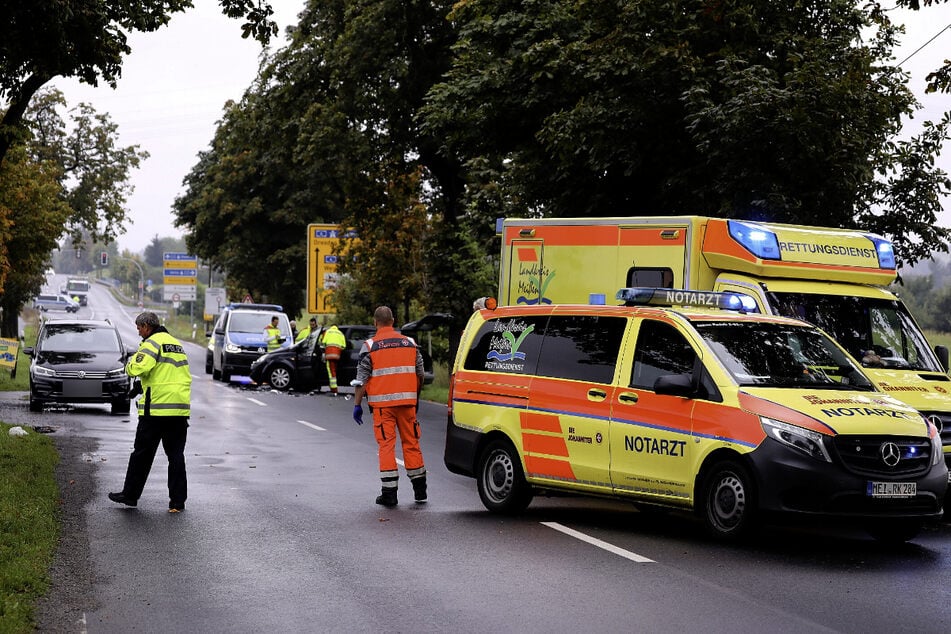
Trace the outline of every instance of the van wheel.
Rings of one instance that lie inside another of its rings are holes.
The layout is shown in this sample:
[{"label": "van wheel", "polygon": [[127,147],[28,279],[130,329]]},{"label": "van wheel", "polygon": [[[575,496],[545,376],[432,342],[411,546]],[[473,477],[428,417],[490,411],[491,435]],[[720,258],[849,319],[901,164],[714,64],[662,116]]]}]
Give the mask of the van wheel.
[{"label": "van wheel", "polygon": [[752,477],[744,466],[732,460],[727,460],[714,465],[704,480],[699,508],[708,531],[715,538],[725,540],[735,540],[748,533],[755,521],[755,494]]},{"label": "van wheel", "polygon": [[216,380],[221,380],[221,373],[220,371],[216,369],[212,369],[212,379],[218,381]]},{"label": "van wheel", "polygon": [[230,382],[231,378],[231,373],[226,371],[222,370],[220,374],[220,380],[226,383]]},{"label": "van wheel", "polygon": [[891,544],[900,544],[909,541],[918,535],[924,525],[922,520],[911,519],[909,520],[882,520],[871,525],[865,530],[875,539],[884,543]]},{"label": "van wheel", "polygon": [[514,448],[509,442],[497,440],[490,443],[480,456],[477,476],[478,490],[482,501],[486,508],[492,512],[504,514],[516,514],[522,512],[530,503],[533,497],[532,491],[525,479],[518,455]]},{"label": "van wheel", "polygon": [[288,390],[292,383],[293,377],[289,369],[284,366],[276,366],[268,370],[267,378],[268,382],[273,388],[284,391]]},{"label": "van wheel", "polygon": [[32,412],[38,412],[42,411],[43,407],[42,402],[34,398],[31,391],[29,402],[29,410]]}]

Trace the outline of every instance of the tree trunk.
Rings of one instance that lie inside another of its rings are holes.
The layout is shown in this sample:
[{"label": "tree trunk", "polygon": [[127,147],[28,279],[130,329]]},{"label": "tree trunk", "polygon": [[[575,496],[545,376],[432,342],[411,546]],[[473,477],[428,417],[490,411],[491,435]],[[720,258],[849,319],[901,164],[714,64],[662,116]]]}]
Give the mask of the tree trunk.
[{"label": "tree trunk", "polygon": [[8,306],[4,298],[0,300],[0,337],[13,339],[18,338],[19,334],[18,329],[18,319],[20,306]]}]

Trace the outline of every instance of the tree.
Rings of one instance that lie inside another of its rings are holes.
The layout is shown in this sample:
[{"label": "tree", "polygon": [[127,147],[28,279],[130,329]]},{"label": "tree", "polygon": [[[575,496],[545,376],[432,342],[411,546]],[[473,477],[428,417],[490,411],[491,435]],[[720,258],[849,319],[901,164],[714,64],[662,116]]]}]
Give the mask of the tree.
[{"label": "tree", "polygon": [[71,211],[61,195],[56,165],[32,162],[23,147],[13,149],[0,167],[0,218],[8,220],[0,224],[0,257],[4,266],[0,266],[0,307],[2,314],[0,321],[0,337],[17,337],[17,319],[22,305],[36,294],[44,280],[49,254],[54,249],[63,224]]},{"label": "tree", "polygon": [[[384,213],[389,187],[396,180],[415,173],[425,180],[429,210],[453,223],[461,208],[462,183],[458,163],[437,152],[442,140],[421,134],[415,117],[428,89],[447,68],[449,46],[454,38],[451,24],[444,19],[449,2],[383,0],[373,2],[309,1],[289,45],[264,64],[256,81],[239,103],[228,107],[211,146],[186,179],[187,191],[175,204],[177,225],[187,229],[190,250],[221,268],[256,296],[265,294],[289,309],[302,306],[306,258],[306,225],[313,222],[346,223],[362,215]],[[414,267],[414,262],[392,262],[394,268]]]},{"label": "tree", "polygon": [[445,139],[445,151],[467,165],[474,200],[499,200],[504,213],[585,216],[692,213],[854,228],[860,221],[891,236],[911,262],[925,250],[946,250],[949,230],[932,225],[949,182],[932,162],[947,134],[947,124],[938,122],[925,138],[904,145],[895,141],[904,117],[915,111],[916,103],[901,72],[887,64],[897,31],[877,5],[861,10],[853,0],[777,3],[737,0],[711,1],[625,0],[609,3],[578,3],[565,0],[486,1],[457,3],[450,16],[460,30],[447,80],[433,87],[423,114],[424,132]]},{"label": "tree", "polygon": [[[48,0],[41,2],[7,2],[0,23],[0,98],[9,104],[0,121],[0,165],[12,144],[24,140],[23,116],[34,94],[54,77],[74,77],[95,87],[101,80],[114,87],[120,75],[123,57],[130,52],[125,34],[132,31],[151,32],[168,23],[172,15],[192,7],[191,0]],[[265,0],[218,0],[223,12],[231,18],[244,17],[243,37],[253,37],[265,44],[278,28],[269,18],[274,12]]]},{"label": "tree", "polygon": [[[951,92],[951,60],[945,59],[944,65],[935,70],[926,77],[928,84],[926,91],[930,93],[935,92]],[[950,0],[896,0],[897,6],[904,7],[914,10],[920,10],[921,8],[948,2]],[[950,28],[945,25],[945,29]]]},{"label": "tree", "polygon": [[109,243],[124,231],[123,225],[126,220],[125,204],[132,190],[128,175],[149,155],[135,146],[121,147],[117,145],[118,129],[107,114],[97,113],[89,104],[81,103],[69,111],[70,119],[69,125],[60,117],[59,110],[67,106],[61,92],[54,89],[39,91],[27,112],[26,123],[29,134],[27,145],[35,160],[44,161],[56,166],[64,196],[73,211],[66,224],[66,229],[71,232],[75,244],[80,244],[85,234],[94,242]]}]

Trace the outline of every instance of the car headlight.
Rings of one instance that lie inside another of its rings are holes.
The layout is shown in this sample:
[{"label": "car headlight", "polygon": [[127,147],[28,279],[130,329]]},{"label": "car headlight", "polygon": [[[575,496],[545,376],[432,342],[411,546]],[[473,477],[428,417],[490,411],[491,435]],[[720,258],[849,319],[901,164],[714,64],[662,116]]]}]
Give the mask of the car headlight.
[{"label": "car headlight", "polygon": [[114,378],[121,377],[125,375],[125,369],[122,367],[107,371],[106,376],[108,378]]},{"label": "car headlight", "polygon": [[225,347],[225,351],[231,353],[237,353],[241,352],[241,348],[238,346],[232,343],[228,343]]},{"label": "car headlight", "polygon": [[38,376],[55,377],[56,375],[56,371],[52,369],[42,366],[37,365],[33,367],[34,374]]},{"label": "car headlight", "polygon": [[941,436],[936,426],[932,423],[923,417],[932,447],[932,458],[931,465],[933,466],[944,460],[944,454]]},{"label": "car headlight", "polygon": [[761,416],[760,420],[764,431],[768,436],[793,449],[821,461],[832,462],[823,441],[823,435],[818,432]]}]

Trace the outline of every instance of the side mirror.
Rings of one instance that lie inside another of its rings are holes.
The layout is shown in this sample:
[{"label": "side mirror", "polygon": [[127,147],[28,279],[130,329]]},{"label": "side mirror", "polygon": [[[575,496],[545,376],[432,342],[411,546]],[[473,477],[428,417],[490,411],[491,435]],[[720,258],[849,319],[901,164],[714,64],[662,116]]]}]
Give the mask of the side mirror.
[{"label": "side mirror", "polygon": [[35,348],[33,347],[26,347],[22,349],[23,354],[29,357],[34,357],[35,353]]},{"label": "side mirror", "polygon": [[941,345],[936,345],[934,350],[938,358],[939,362],[945,371],[948,372],[949,368],[949,351],[948,347]]},{"label": "side mirror", "polygon": [[664,375],[656,379],[653,388],[654,392],[659,395],[668,395],[684,397],[688,398],[694,395],[694,390],[692,377],[688,375]]}]

